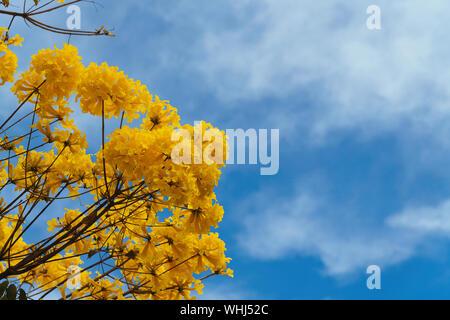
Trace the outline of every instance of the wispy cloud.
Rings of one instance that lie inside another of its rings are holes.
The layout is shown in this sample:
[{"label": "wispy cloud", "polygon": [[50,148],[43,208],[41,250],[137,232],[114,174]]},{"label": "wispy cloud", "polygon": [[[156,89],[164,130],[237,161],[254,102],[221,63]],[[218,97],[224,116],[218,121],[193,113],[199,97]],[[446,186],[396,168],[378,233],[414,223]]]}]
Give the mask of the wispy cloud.
[{"label": "wispy cloud", "polygon": [[[382,31],[369,31],[365,26],[367,3],[341,0],[318,2],[291,0],[267,1],[244,1],[235,7],[237,17],[244,11],[249,15],[239,23],[239,27],[220,31],[206,31],[204,37],[206,64],[203,58],[198,64],[216,92],[226,99],[239,99],[293,95],[314,90],[316,97],[314,114],[317,120],[311,124],[315,134],[323,134],[335,128],[371,127],[378,130],[395,126],[407,119],[421,128],[440,121],[440,117],[449,115],[446,103],[450,97],[447,85],[450,75],[442,65],[449,53],[445,39],[449,38],[445,31],[448,23],[445,17],[450,11],[450,2],[443,0],[433,0],[427,3],[419,1],[377,1],[382,11]],[[304,107],[296,104],[296,109]]]},{"label": "wispy cloud", "polygon": [[441,235],[450,236],[450,198],[434,206],[407,207],[402,211],[388,218],[387,222],[390,227],[406,229],[412,232],[419,233],[423,235]]},{"label": "wispy cloud", "polygon": [[301,191],[292,197],[277,197],[277,201],[267,200],[267,194],[274,194],[267,189],[248,199],[253,205],[245,207],[246,216],[243,220],[243,227],[238,237],[241,247],[254,258],[264,260],[283,259],[295,256],[309,256],[318,257],[324,265],[326,274],[335,276],[348,274],[356,271],[363,272],[368,265],[375,264],[384,267],[402,262],[420,253],[421,245],[429,241],[439,241],[435,236],[439,234],[450,236],[450,199],[434,207],[411,207],[389,216],[386,220],[374,225],[366,224],[361,218],[364,213],[348,214],[344,207],[329,202],[324,197]]}]

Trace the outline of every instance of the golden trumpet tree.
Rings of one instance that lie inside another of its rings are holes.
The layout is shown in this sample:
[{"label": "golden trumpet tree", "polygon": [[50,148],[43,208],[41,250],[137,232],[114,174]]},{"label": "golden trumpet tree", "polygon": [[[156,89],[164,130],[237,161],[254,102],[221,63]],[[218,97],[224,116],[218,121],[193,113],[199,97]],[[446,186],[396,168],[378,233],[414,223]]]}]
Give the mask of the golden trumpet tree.
[{"label": "golden trumpet tree", "polygon": [[[11,38],[6,28],[0,28],[0,85],[11,83],[11,90],[18,100],[18,107],[13,110],[0,126],[0,289],[6,290],[6,281],[19,288],[22,298],[41,299],[57,289],[63,299],[189,299],[202,292],[202,281],[213,275],[233,275],[227,266],[230,260],[225,254],[225,244],[212,229],[222,220],[223,210],[216,200],[214,189],[218,182],[223,164],[209,161],[197,164],[179,163],[171,159],[172,150],[179,142],[172,139],[174,133],[182,130],[194,133],[198,128],[181,124],[177,109],[150,92],[145,85],[126,76],[122,71],[105,63],[84,65],[76,47],[68,44],[40,51],[33,55],[28,69],[17,76],[18,59],[12,49],[24,40],[17,35]],[[90,116],[102,132],[101,137],[87,135],[78,128],[73,116],[74,107]],[[31,229],[40,220],[48,221],[48,234],[39,238]],[[49,219],[50,213],[60,209],[54,205],[61,201],[72,201],[72,206],[58,213],[59,218]],[[105,128],[111,118],[120,118],[120,125],[107,136]],[[223,133],[209,124],[201,123],[202,134]],[[13,18],[19,16],[36,21],[34,9],[32,18],[27,12],[15,13],[3,10]],[[211,142],[196,141],[193,133],[190,148],[202,148]],[[70,286],[75,277],[70,271],[75,266],[79,283]],[[58,1],[54,9],[76,2]],[[93,152],[87,143],[98,143],[98,150]],[[103,28],[93,34],[111,35]],[[10,135],[12,129],[23,131],[21,135]],[[219,141],[223,147],[226,158],[226,141]],[[8,5],[8,1],[2,0],[3,5]]]}]

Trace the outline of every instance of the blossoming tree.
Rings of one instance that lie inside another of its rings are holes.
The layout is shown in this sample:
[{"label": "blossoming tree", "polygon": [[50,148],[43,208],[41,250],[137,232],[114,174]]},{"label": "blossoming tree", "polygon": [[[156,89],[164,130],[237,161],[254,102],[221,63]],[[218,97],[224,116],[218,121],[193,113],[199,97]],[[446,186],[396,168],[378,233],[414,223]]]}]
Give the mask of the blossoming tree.
[{"label": "blossoming tree", "polygon": [[[11,17],[10,27],[0,29],[0,85],[9,83],[18,103],[0,123],[0,296],[4,299],[43,299],[56,290],[65,299],[191,299],[202,292],[203,280],[214,275],[232,275],[225,252],[225,244],[212,229],[222,220],[223,210],[216,200],[214,189],[218,182],[223,164],[207,162],[197,164],[181,163],[171,160],[172,149],[179,143],[172,138],[175,131],[186,130],[193,133],[199,128],[181,124],[176,108],[148,91],[146,86],[105,63],[84,65],[76,47],[68,45],[41,50],[32,56],[29,68],[17,76],[18,59],[11,48],[21,45],[23,39],[8,32],[15,17],[20,16],[37,27],[52,32],[72,34],[72,31],[46,25],[37,20],[40,15],[81,1],[49,1],[42,5],[35,0],[22,12],[9,11],[9,0],[0,0],[4,7],[0,12]],[[87,135],[79,129],[73,118],[73,108],[78,108],[97,123],[102,133],[101,137]],[[43,220],[48,222],[48,234],[40,237],[35,225]],[[111,118],[120,118],[120,125],[107,136],[105,132]],[[209,124],[201,123],[202,133],[221,132]],[[111,35],[102,28],[93,32],[79,31],[74,34]],[[68,209],[55,213],[61,201],[72,201]],[[75,269],[78,282],[73,286],[74,276],[69,270]],[[100,146],[96,151],[88,146],[88,142]],[[193,150],[197,147],[193,137],[191,146]]]}]

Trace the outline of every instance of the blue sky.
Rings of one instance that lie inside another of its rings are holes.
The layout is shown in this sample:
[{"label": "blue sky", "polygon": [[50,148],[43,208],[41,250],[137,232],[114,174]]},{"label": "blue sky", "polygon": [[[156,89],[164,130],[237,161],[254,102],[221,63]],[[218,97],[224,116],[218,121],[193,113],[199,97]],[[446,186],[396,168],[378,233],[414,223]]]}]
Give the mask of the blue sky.
[{"label": "blue sky", "polygon": [[[82,7],[82,28],[93,29],[103,24],[117,34],[117,38],[72,38],[70,42],[78,47],[84,63],[106,61],[147,84],[151,91],[178,108],[183,122],[192,124],[196,120],[205,120],[222,129],[280,128],[280,172],[274,176],[259,176],[259,166],[231,166],[225,169],[216,193],[226,212],[219,231],[227,246],[236,278],[213,279],[206,284],[205,298],[242,299],[357,299],[450,298],[450,173],[448,169],[450,120],[450,71],[447,67],[450,54],[448,27],[450,4],[447,0],[418,1],[346,0],[309,1],[303,0],[204,0],[98,1],[98,8],[86,3]],[[37,49],[63,43],[68,38],[27,29],[21,21],[16,21],[12,30],[25,36],[24,47],[15,51],[26,62]],[[372,264],[380,265],[382,272],[382,289],[378,291],[367,290],[365,269]],[[382,30],[368,30],[366,8],[373,3],[381,8]],[[84,121],[80,118],[80,127],[93,134],[99,129],[98,124]],[[67,15],[62,12],[48,21],[64,26]],[[4,87],[0,92],[6,103],[15,103]]]}]

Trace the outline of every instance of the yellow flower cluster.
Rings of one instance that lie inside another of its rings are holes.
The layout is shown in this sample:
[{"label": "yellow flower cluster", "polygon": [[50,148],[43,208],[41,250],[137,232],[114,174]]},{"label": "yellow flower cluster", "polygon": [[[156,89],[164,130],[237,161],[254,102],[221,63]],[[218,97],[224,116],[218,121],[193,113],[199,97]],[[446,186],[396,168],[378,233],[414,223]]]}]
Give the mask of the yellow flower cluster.
[{"label": "yellow flower cluster", "polygon": [[6,81],[7,82],[14,82],[14,75],[18,66],[18,61],[17,57],[8,47],[12,45],[17,46],[21,46],[23,39],[16,35],[15,37],[11,38],[8,37],[8,29],[0,27],[0,81],[0,85],[4,85]]},{"label": "yellow flower cluster", "polygon": [[139,118],[138,112],[145,106],[151,104],[151,96],[145,86],[141,85],[139,81],[135,81],[127,77],[124,73],[119,71],[117,67],[109,67],[106,62],[100,65],[100,66],[92,62],[85,70],[79,84],[77,91],[77,102],[79,99],[82,112],[98,116],[102,116],[102,108],[104,108],[104,113],[106,118],[119,117],[121,112],[125,112],[129,122],[132,122],[133,118]]},{"label": "yellow flower cluster", "polygon": [[[38,246],[25,244],[19,236],[11,252],[13,257],[8,263],[0,261],[0,274],[10,269],[27,271],[14,276],[23,282],[32,284],[43,292],[57,286],[63,297],[69,299],[190,299],[203,290],[201,278],[208,269],[210,275],[233,275],[227,266],[231,259],[225,256],[225,243],[210,229],[217,226],[223,216],[223,209],[217,202],[214,189],[218,182],[223,163],[179,164],[171,160],[171,152],[178,142],[172,140],[173,133],[181,129],[194,133],[195,128],[189,125],[181,126],[177,109],[150,93],[145,85],[128,77],[117,68],[102,64],[83,65],[75,47],[65,44],[62,49],[56,48],[42,50],[32,57],[29,69],[22,73],[11,89],[21,103],[31,107],[37,119],[29,130],[41,134],[45,151],[29,149],[25,138],[1,138],[0,151],[15,156],[15,163],[8,159],[0,163],[0,179],[3,184],[13,184],[17,192],[26,192],[29,206],[63,198],[84,199],[89,196],[92,204],[76,210],[66,210],[62,217],[48,221],[48,231],[53,235],[48,242]],[[86,135],[76,127],[69,104],[74,99],[82,111],[103,120],[123,116],[129,124],[120,127],[107,137],[96,154],[90,154]],[[14,213],[1,202],[0,210],[0,251],[13,232],[21,236],[24,212]],[[6,46],[21,44],[18,37],[1,43],[0,49],[8,53],[0,59],[0,75],[3,82],[11,81],[17,65],[17,60]],[[81,287],[68,291],[68,268],[73,265],[85,268],[91,263],[98,266],[81,272]],[[28,270],[24,264],[50,254],[51,258]],[[202,123],[204,133],[220,132],[209,124]],[[193,138],[190,146],[194,152],[197,147]],[[110,272],[103,272],[105,265],[110,267]]]}]

